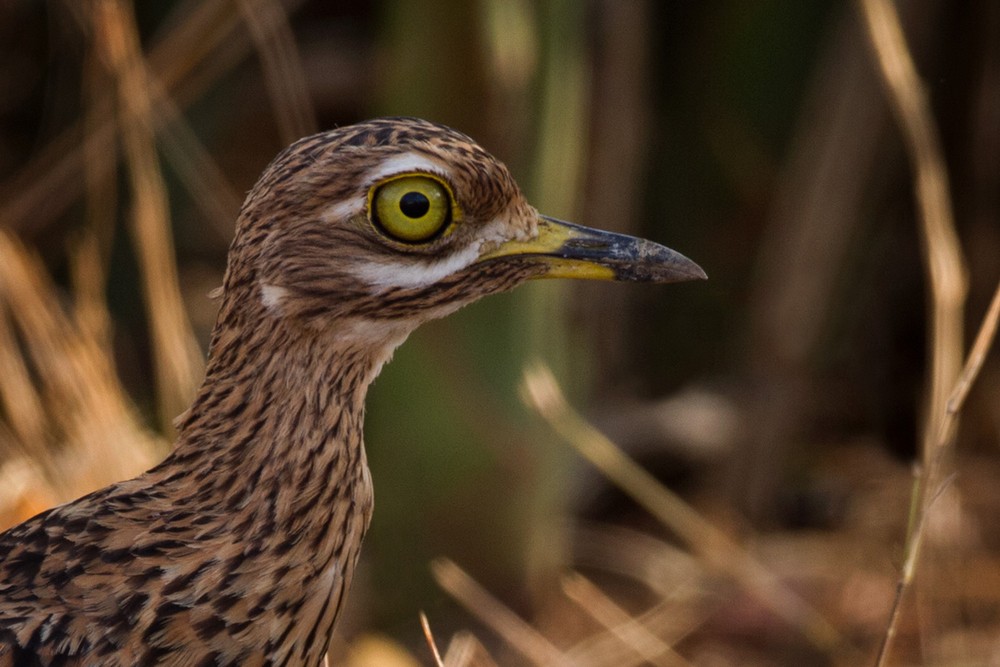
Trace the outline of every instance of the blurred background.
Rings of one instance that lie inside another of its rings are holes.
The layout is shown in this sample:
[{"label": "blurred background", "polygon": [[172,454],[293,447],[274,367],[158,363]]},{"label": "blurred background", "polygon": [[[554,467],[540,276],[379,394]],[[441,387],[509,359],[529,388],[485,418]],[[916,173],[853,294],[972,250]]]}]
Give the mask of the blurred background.
[{"label": "blurred background", "polygon": [[[369,393],[366,439],[378,500],[360,572],[333,654],[336,664],[433,664],[416,615],[423,609],[442,648],[457,631],[470,630],[499,664],[672,665],[870,664],[885,636],[914,514],[914,468],[938,414],[927,407],[934,385],[948,394],[1000,278],[1000,4],[982,1],[904,0],[895,3],[940,138],[968,298],[959,286],[945,331],[934,326],[925,256],[938,242],[922,231],[912,168],[857,4],[830,1],[550,0],[416,1],[196,0],[134,4],[125,0],[13,0],[0,7],[0,528],[142,469],[169,452],[172,425],[198,384],[231,232],[244,194],[277,151],[300,136],[379,115],[416,115],[462,129],[509,165],[531,202],[548,215],[655,239],[700,262],[710,281],[662,287],[610,284],[538,284],[486,300],[416,332]],[[997,664],[1000,660],[1000,362],[992,355],[968,396],[947,465],[937,522],[928,523],[915,580],[902,602],[888,664]],[[681,526],[661,520],[582,459],[523,401],[522,368],[536,358],[550,365],[572,404],[685,504]],[[754,559],[758,581],[712,552]],[[726,537],[706,550],[702,534]]]}]

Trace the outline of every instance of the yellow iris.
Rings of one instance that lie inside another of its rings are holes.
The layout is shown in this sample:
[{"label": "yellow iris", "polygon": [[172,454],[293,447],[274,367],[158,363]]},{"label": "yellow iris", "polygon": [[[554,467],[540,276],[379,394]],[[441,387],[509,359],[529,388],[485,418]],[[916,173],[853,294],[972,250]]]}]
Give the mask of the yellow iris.
[{"label": "yellow iris", "polygon": [[380,185],[374,191],[371,208],[372,220],[378,228],[396,240],[409,243],[418,243],[433,239],[446,228],[451,219],[452,202],[450,193],[443,183],[432,177],[421,175],[410,175],[396,178]]}]

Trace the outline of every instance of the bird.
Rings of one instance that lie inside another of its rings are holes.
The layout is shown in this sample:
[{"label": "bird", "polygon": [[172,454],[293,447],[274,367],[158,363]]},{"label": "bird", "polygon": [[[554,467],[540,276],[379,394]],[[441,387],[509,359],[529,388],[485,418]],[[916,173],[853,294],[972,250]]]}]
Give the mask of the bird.
[{"label": "bird", "polygon": [[295,141],[268,165],[242,205],[229,251],[204,380],[190,406],[176,421],[177,440],[167,457],[148,471],[42,513],[0,534],[0,667],[39,665],[123,667],[132,665],[195,666],[322,665],[349,588],[373,509],[372,483],[362,439],[365,391],[396,349],[416,327],[484,297],[538,278],[568,278],[663,283],[705,278],[702,268],[679,253],[651,241],[577,225],[541,215],[525,198],[507,167],[465,134],[431,121],[393,116],[341,127]]}]

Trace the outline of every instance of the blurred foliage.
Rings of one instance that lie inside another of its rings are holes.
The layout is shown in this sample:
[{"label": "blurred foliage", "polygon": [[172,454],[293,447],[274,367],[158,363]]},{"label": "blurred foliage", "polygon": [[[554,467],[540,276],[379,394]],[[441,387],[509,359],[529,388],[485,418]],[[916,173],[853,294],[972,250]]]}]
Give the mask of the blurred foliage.
[{"label": "blurred foliage", "polygon": [[[521,610],[544,616],[556,573],[580,551],[571,526],[579,517],[663,532],[562,448],[517,400],[521,366],[536,355],[549,359],[571,392],[626,449],[735,533],[782,540],[809,528],[846,550],[881,543],[880,585],[888,581],[907,517],[887,511],[909,492],[906,465],[917,449],[926,363],[925,292],[910,173],[852,4],[834,2],[638,0],[438,0],[135,3],[140,44],[167,97],[152,100],[159,161],[167,189],[181,293],[195,337],[205,346],[215,313],[206,293],[220,282],[238,200],[296,127],[333,127],[376,115],[419,115],[465,130],[510,166],[531,200],[547,214],[643,235],[677,248],[706,268],[709,283],[668,287],[544,284],[488,300],[416,332],[371,391],[366,432],[378,500],[363,573],[353,600],[356,623],[414,640],[421,607],[461,626],[428,572],[428,561],[445,554]],[[69,304],[80,295],[79,255],[88,238],[97,238],[96,282],[107,306],[107,332],[73,331],[110,349],[126,394],[148,430],[166,434],[149,298],[143,294],[143,260],[129,229],[140,194],[132,185],[120,126],[88,157],[73,158],[102,122],[121,116],[108,74],[101,80],[86,3],[53,0],[0,5],[0,226],[38,254],[53,280],[42,300]],[[967,323],[974,332],[1000,275],[1000,138],[1000,11],[994,3],[897,2],[940,127],[971,284]],[[963,416],[959,453],[993,470],[999,436],[1000,367],[989,361]],[[720,428],[711,448],[658,417],[675,404]],[[756,633],[737,603],[706,632]],[[4,403],[0,464],[18,458],[8,422],[17,402]],[[995,531],[978,525],[977,558],[996,558]],[[62,497],[50,467],[48,485],[29,509]],[[804,649],[789,640],[772,649],[780,662]],[[882,627],[875,617],[859,641],[866,652]],[[978,608],[1000,611],[998,585]],[[845,565],[844,581],[865,585]],[[872,489],[885,483],[892,502]],[[264,37],[247,27],[255,16]],[[110,164],[100,173],[92,156]]]}]

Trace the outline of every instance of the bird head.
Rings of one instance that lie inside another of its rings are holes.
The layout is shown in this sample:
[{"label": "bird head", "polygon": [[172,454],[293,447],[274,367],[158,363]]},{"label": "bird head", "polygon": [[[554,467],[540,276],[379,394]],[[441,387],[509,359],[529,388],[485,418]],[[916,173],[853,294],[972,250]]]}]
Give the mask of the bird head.
[{"label": "bird head", "polygon": [[229,260],[223,298],[256,304],[259,315],[364,336],[380,330],[406,334],[421,322],[443,316],[487,294],[506,291],[529,279],[558,277],[659,282],[671,282],[705,277],[699,266],[678,253],[649,241],[579,226],[540,215],[526,200],[506,167],[464,134],[420,119],[387,117],[304,138],[289,147],[271,163],[249,195],[241,213]]}]

